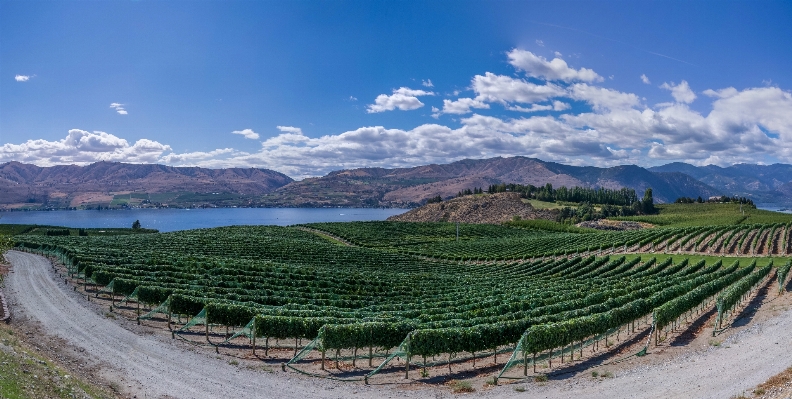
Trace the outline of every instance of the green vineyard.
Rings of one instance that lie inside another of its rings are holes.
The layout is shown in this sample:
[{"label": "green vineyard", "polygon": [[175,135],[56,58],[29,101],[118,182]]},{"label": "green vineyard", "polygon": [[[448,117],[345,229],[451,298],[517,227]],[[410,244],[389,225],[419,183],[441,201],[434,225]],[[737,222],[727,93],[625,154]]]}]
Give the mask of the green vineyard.
[{"label": "green vineyard", "polygon": [[[286,366],[311,374],[368,380],[389,365],[402,364],[405,368],[459,362],[500,354],[507,360],[498,378],[508,378],[520,363],[526,376],[529,363],[582,355],[584,347],[598,347],[600,341],[644,330],[658,333],[706,306],[717,304],[719,328],[726,325],[735,307],[760,285],[777,280],[780,291],[787,284],[792,240],[790,223],[673,227],[611,232],[556,232],[505,226],[442,223],[356,222],[348,223],[321,223],[291,227],[241,226],[152,234],[95,237],[24,235],[14,236],[16,249],[58,257],[77,281],[123,306],[132,302],[143,306],[142,320],[166,316],[175,336],[196,340],[204,333],[206,341],[219,347],[240,343],[267,351],[286,348]],[[353,375],[331,373],[324,360],[349,361],[361,371]],[[368,366],[357,366],[358,359],[368,359]]]}]

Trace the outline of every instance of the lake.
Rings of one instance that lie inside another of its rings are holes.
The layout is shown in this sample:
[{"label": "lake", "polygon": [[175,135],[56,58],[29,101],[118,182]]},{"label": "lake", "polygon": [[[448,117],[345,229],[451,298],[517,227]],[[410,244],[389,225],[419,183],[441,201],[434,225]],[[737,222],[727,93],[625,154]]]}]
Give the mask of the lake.
[{"label": "lake", "polygon": [[390,216],[404,213],[408,209],[348,208],[214,208],[210,209],[163,209],[95,210],[31,211],[0,212],[0,224],[34,224],[60,226],[76,228],[129,228],[136,219],[140,221],[141,227],[155,229],[163,232],[234,225],[288,225],[318,222],[336,222],[384,220]]}]

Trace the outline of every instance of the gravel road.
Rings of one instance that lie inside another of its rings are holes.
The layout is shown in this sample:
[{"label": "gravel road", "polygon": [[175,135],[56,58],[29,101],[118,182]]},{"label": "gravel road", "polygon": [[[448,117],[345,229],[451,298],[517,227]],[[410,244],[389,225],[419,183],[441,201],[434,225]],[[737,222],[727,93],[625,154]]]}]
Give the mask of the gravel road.
[{"label": "gravel road", "polygon": [[[102,363],[104,379],[123,381],[122,391],[133,392],[140,398],[218,398],[222,397],[267,398],[314,398],[449,397],[454,396],[444,387],[419,388],[421,384],[388,386],[345,383],[303,376],[295,373],[269,372],[231,365],[223,358],[185,348],[184,344],[154,335],[136,334],[91,308],[62,283],[58,282],[48,260],[40,256],[10,250],[7,256],[13,267],[7,282],[14,315],[39,324],[47,333],[65,340],[88,359]],[[687,351],[684,355],[664,363],[641,366],[618,372],[614,378],[592,379],[585,370],[580,375],[543,384],[519,383],[526,391],[517,393],[514,384],[479,390],[467,396],[491,397],[594,398],[727,398],[748,390],[792,365],[792,310],[787,309],[777,317],[756,324],[733,335],[719,346]]]}]

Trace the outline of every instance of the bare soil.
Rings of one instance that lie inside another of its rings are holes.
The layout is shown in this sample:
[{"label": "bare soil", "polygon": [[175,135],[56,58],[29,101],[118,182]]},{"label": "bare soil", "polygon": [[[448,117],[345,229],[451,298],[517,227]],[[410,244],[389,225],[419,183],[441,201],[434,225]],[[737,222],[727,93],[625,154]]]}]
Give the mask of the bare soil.
[{"label": "bare soil", "polygon": [[474,195],[468,195],[437,203],[431,203],[399,215],[391,216],[386,220],[393,221],[418,222],[441,222],[482,223],[497,224],[511,220],[515,217],[526,219],[544,219],[555,220],[558,210],[537,210],[529,203],[523,202],[518,193],[496,193],[498,194]]},{"label": "bare soil", "polygon": [[[451,397],[459,385],[450,380],[467,381],[475,392],[467,395],[490,397],[685,398],[727,398],[751,390],[792,366],[789,349],[792,344],[792,293],[777,297],[777,286],[774,281],[760,291],[738,312],[729,329],[713,338],[711,325],[715,312],[711,307],[666,336],[659,346],[650,345],[648,356],[632,357],[645,343],[649,333],[647,325],[638,326],[635,332],[611,338],[611,346],[600,345],[598,352],[585,347],[582,356],[561,363],[556,359],[521,380],[501,380],[499,387],[487,383],[503,366],[510,353],[499,353],[496,365],[494,356],[478,357],[474,368],[471,360],[429,368],[423,378],[420,369],[411,369],[409,379],[404,379],[403,362],[372,378],[369,385],[306,376],[290,370],[283,373],[280,364],[294,354],[294,341],[271,342],[272,349],[265,355],[260,348],[255,357],[244,339],[219,349],[203,344],[206,337],[198,332],[186,336],[188,341],[172,338],[165,319],[143,321],[140,326],[135,322],[136,308],[131,306],[109,312],[109,301],[90,298],[65,282],[60,272],[44,257],[12,251],[8,256],[13,265],[7,291],[14,317],[13,328],[68,369],[116,392],[122,397],[173,398],[259,397],[297,398],[358,397]],[[325,359],[326,372],[340,376],[356,376],[368,369],[368,361],[359,359],[354,367],[349,361],[341,361],[337,370],[332,360]],[[311,358],[298,367],[307,372],[322,372],[320,360]],[[222,329],[209,336],[214,342],[221,341]],[[508,374],[520,376],[523,370],[517,369]]]}]

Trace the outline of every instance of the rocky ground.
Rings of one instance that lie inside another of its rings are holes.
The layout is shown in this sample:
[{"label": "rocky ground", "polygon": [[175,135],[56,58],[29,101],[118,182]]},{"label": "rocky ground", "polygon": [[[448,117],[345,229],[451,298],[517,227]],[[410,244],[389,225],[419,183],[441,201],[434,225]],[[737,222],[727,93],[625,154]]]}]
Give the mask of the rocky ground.
[{"label": "rocky ground", "polygon": [[430,203],[402,214],[393,216],[386,220],[393,221],[428,222],[438,222],[485,223],[496,224],[512,220],[516,215],[522,219],[545,219],[554,220],[558,211],[548,210],[536,210],[528,203],[522,201],[519,194],[513,193],[500,193],[496,194],[467,195],[438,203]]}]

